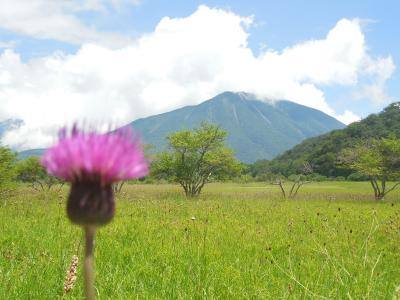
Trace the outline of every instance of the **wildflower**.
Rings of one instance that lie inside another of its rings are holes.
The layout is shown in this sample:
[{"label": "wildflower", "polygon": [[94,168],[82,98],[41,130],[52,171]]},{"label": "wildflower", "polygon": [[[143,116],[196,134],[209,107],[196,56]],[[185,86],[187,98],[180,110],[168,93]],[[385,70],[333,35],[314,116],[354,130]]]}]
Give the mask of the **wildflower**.
[{"label": "wildflower", "polygon": [[50,174],[62,178],[71,183],[71,189],[68,199],[67,208],[68,216],[73,223],[84,225],[104,225],[113,219],[115,207],[112,184],[119,181],[146,175],[149,170],[139,142],[134,137],[131,130],[127,127],[110,134],[100,134],[93,132],[86,133],[78,130],[75,125],[69,135],[65,129],[60,131],[59,142],[45,153],[42,159],[42,163]]},{"label": "wildflower", "polygon": [[94,239],[97,226],[106,224],[112,220],[115,210],[115,205],[112,184],[122,180],[145,176],[148,171],[148,166],[138,140],[134,137],[132,132],[128,127],[109,134],[101,134],[93,132],[87,132],[79,131],[75,125],[69,134],[66,129],[60,131],[58,144],[47,150],[42,159],[42,163],[49,173],[71,183],[71,188],[67,203],[67,215],[72,222],[83,226],[85,237],[85,250],[84,273],[86,299],[91,300],[95,299],[93,260]]}]

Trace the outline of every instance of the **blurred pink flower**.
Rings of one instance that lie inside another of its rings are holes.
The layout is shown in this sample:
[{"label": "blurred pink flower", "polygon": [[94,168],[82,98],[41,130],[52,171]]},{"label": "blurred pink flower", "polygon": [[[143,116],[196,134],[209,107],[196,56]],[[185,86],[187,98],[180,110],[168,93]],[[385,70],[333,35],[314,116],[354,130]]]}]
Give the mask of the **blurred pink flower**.
[{"label": "blurred pink flower", "polygon": [[144,156],[140,142],[134,135],[131,129],[127,127],[111,133],[103,134],[79,131],[75,125],[69,134],[66,129],[61,129],[58,143],[46,151],[41,161],[49,173],[72,183],[67,203],[67,211],[69,219],[74,223],[82,225],[104,225],[111,221],[115,213],[115,202],[112,184],[118,181],[146,176],[148,172],[148,164]]},{"label": "blurred pink flower", "polygon": [[93,132],[87,132],[79,131],[75,125],[69,134],[65,128],[60,131],[58,143],[46,151],[42,159],[42,163],[49,173],[70,182],[87,181],[99,181],[104,185],[127,179],[142,177],[148,174],[148,164],[144,156],[140,142],[129,127],[122,128],[113,133],[101,134]]}]

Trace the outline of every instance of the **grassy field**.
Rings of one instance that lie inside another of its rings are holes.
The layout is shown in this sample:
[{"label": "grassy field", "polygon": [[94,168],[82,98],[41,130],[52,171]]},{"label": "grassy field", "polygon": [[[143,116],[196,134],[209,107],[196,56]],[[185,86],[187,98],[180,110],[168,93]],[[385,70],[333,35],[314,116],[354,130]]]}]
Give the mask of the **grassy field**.
[{"label": "grassy field", "polygon": [[[199,200],[186,200],[176,185],[127,185],[118,196],[117,212],[114,222],[98,231],[96,242],[96,288],[99,299],[352,299],[396,299],[396,289],[400,284],[400,204],[398,192],[392,194],[380,204],[372,199],[372,190],[367,183],[328,182],[312,184],[305,187],[296,200],[282,200],[277,187],[260,184],[212,184],[206,187]],[[16,195],[0,203],[0,299],[83,299],[82,267],[79,263],[78,280],[70,293],[63,297],[63,283],[73,255],[77,253],[82,262],[81,230],[70,224],[65,215],[66,188],[59,193],[53,192],[45,194],[32,191],[22,186]]]}]

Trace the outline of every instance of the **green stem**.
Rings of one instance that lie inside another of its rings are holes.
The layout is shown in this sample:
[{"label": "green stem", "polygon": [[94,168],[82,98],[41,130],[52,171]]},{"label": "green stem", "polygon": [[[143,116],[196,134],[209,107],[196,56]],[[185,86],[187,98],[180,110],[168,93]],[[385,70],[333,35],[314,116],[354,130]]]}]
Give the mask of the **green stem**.
[{"label": "green stem", "polygon": [[96,226],[87,225],[84,226],[85,240],[85,251],[84,270],[85,292],[86,300],[95,300],[94,279],[94,270],[93,265],[94,257],[93,253],[94,247],[94,239],[96,230]]}]

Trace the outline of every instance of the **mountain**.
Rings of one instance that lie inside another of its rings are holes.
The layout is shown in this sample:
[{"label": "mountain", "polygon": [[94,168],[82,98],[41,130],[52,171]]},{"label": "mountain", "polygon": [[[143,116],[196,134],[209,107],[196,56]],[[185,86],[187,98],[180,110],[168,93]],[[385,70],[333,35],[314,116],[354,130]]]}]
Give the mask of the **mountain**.
[{"label": "mountain", "polygon": [[22,160],[32,156],[37,156],[39,157],[43,155],[46,149],[32,149],[28,150],[22,151],[18,153],[18,159],[20,159]]},{"label": "mountain", "polygon": [[269,166],[274,173],[281,173],[285,175],[295,174],[304,161],[308,162],[312,165],[315,172],[328,177],[335,176],[346,176],[350,174],[350,170],[341,169],[336,167],[336,160],[337,156],[342,149],[353,146],[359,142],[374,138],[386,137],[390,134],[393,133],[400,137],[400,102],[391,104],[378,114],[371,114],[366,118],[358,122],[352,123],[345,128],[340,130],[336,130],[320,136],[308,139],[269,162]]},{"label": "mountain", "polygon": [[192,129],[204,121],[218,125],[228,132],[227,144],[235,150],[237,158],[244,162],[253,162],[259,159],[270,159],[299,143],[305,139],[314,136],[336,129],[346,127],[342,123],[320,111],[288,101],[279,101],[272,103],[260,101],[253,94],[226,92],[195,106],[188,106],[166,113],[136,120],[130,124],[142,137],[144,142],[155,145],[157,150],[164,149],[166,145],[165,137],[172,132],[184,129]]},{"label": "mountain", "polygon": [[[307,138],[325,133],[332,130],[346,127],[342,123],[320,111],[288,101],[279,101],[272,103],[260,101],[253,94],[225,92],[198,105],[185,107],[165,113],[137,120],[130,123],[133,128],[142,138],[144,143],[155,145],[155,152],[166,148],[166,136],[173,132],[184,129],[191,129],[198,126],[203,122],[207,122],[218,125],[228,132],[227,144],[236,152],[237,159],[249,163],[261,159],[270,159],[299,143]],[[36,149],[21,152],[20,157],[24,158],[31,155],[40,155],[44,150]]]}]

